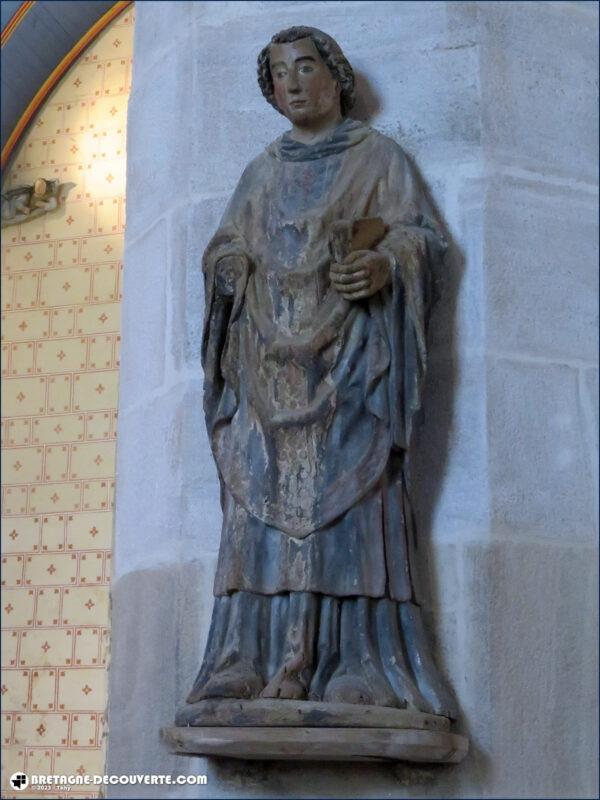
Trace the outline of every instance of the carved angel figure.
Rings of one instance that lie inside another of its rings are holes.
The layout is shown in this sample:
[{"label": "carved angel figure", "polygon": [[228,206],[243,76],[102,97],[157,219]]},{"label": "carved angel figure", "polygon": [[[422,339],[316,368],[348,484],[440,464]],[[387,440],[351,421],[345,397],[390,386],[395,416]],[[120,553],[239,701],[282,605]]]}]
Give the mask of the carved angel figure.
[{"label": "carved angel figure", "polygon": [[57,208],[61,189],[64,185],[60,185],[58,180],[46,180],[42,178],[38,178],[33,185],[16,187],[2,194],[2,227],[21,223],[36,218]]}]

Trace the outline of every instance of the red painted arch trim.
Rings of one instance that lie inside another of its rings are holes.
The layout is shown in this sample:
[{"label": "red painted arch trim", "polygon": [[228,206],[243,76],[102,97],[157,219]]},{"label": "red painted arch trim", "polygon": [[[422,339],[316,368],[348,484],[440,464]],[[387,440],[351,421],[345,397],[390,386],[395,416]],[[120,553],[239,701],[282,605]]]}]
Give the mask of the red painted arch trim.
[{"label": "red painted arch trim", "polygon": [[28,0],[22,2],[0,34],[0,46],[4,46],[27,13],[34,4],[36,0]]}]

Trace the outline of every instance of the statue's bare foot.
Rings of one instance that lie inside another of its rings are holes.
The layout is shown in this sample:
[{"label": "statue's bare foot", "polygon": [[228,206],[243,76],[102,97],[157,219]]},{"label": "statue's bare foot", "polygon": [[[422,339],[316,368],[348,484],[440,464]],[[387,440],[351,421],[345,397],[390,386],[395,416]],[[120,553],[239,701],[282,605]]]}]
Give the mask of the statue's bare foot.
[{"label": "statue's bare foot", "polygon": [[188,696],[188,703],[210,698],[227,698],[250,699],[257,697],[260,693],[264,683],[261,677],[251,665],[241,663],[214,673],[208,681],[198,690]]},{"label": "statue's bare foot", "polygon": [[286,699],[301,700],[306,699],[307,691],[305,686],[295,673],[283,671],[278,673],[265,687],[261,693],[261,698],[276,699]]},{"label": "statue's bare foot", "polygon": [[365,681],[355,676],[349,675],[345,675],[332,679],[328,684],[323,698],[325,702],[372,705],[376,704],[374,696]]},{"label": "statue's bare foot", "polygon": [[333,677],[327,685],[323,698],[325,702],[347,703],[395,707],[401,706],[401,704],[388,686],[374,674],[355,674],[346,672]]}]

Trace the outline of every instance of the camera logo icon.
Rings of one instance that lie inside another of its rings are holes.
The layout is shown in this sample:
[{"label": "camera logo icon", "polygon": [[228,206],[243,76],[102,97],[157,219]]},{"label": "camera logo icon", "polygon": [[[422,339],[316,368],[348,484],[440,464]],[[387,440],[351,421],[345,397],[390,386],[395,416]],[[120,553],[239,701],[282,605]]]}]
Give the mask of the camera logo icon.
[{"label": "camera logo icon", "polygon": [[10,783],[12,787],[18,791],[24,790],[28,786],[29,782],[27,775],[20,772],[18,772],[13,774],[10,778]]}]

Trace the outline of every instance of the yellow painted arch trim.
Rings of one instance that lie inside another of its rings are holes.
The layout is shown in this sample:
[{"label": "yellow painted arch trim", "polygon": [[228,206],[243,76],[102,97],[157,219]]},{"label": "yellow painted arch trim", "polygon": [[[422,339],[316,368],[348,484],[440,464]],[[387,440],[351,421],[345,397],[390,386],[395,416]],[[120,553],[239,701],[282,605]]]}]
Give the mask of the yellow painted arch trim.
[{"label": "yellow painted arch trim", "polygon": [[36,0],[25,0],[15,12],[3,30],[0,35],[0,46],[4,46],[10,38],[26,14],[34,4]]},{"label": "yellow painted arch trim", "polygon": [[121,0],[113,5],[101,18],[97,20],[50,74],[27,107],[8,139],[1,153],[1,167],[4,168],[14,148],[23,132],[50,92],[86,47],[127,7],[132,4],[133,0]]}]

